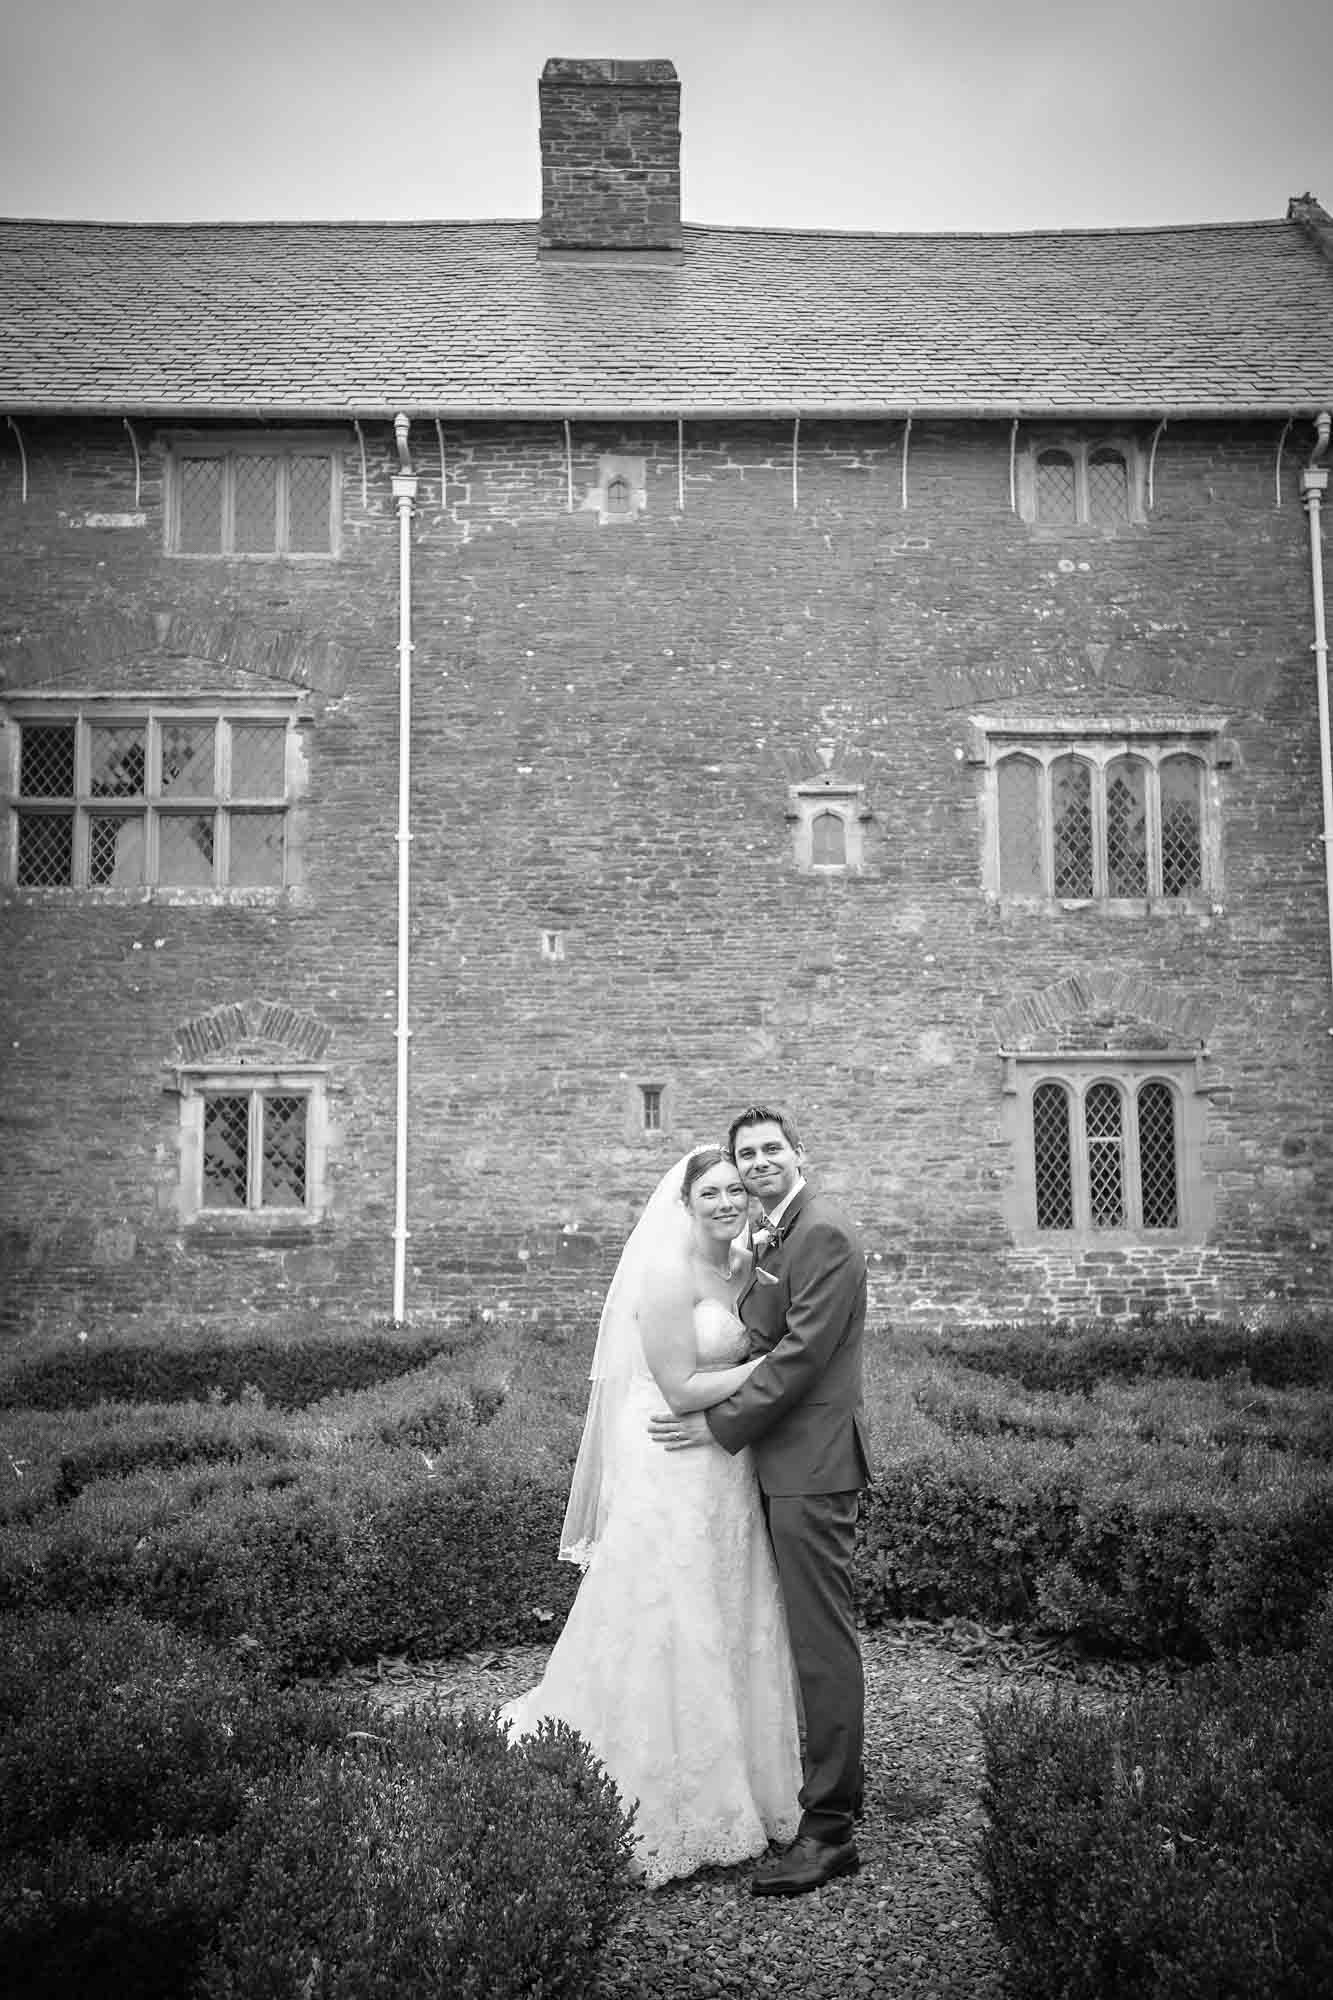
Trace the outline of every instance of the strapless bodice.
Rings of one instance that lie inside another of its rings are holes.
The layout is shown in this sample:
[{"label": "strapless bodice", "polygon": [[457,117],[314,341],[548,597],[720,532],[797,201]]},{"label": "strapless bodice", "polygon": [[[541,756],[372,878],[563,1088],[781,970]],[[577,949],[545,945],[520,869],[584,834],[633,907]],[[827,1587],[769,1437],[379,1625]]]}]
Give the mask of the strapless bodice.
[{"label": "strapless bodice", "polygon": [[745,1360],[748,1354],[748,1337],[742,1323],[720,1299],[706,1297],[695,1304],[693,1311],[698,1366],[705,1369],[727,1367]]}]

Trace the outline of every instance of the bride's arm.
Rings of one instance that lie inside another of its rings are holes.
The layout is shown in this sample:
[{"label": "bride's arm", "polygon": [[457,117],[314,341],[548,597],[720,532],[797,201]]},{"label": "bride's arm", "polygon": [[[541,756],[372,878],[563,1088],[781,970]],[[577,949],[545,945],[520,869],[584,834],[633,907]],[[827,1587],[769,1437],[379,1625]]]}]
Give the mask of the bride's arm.
[{"label": "bride's arm", "polygon": [[722,1369],[699,1369],[693,1321],[694,1287],[687,1271],[664,1272],[652,1286],[641,1315],[642,1343],[647,1364],[672,1413],[679,1415],[712,1407],[740,1387],[758,1364],[757,1360]]}]

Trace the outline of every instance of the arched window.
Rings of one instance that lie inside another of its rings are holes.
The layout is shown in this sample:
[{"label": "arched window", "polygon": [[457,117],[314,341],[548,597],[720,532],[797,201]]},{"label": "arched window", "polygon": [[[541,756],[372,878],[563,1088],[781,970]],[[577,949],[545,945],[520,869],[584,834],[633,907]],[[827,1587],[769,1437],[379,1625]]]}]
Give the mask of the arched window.
[{"label": "arched window", "polygon": [[1073,1182],[1070,1137],[1069,1094],[1065,1086],[1057,1082],[1043,1082],[1033,1091],[1032,1114],[1037,1226],[1043,1229],[1070,1230],[1074,1224]]},{"label": "arched window", "polygon": [[1143,1226],[1148,1229],[1170,1229],[1179,1226],[1179,1194],[1174,1093],[1166,1083],[1153,1079],[1141,1086],[1137,1094],[1138,1172]]},{"label": "arched window", "polygon": [[620,517],[626,516],[632,511],[633,499],[631,484],[628,478],[623,475],[617,475],[608,482],[605,491],[605,510],[608,515]]},{"label": "arched window", "polygon": [[1001,882],[1007,893],[1040,895],[1045,889],[1044,860],[1040,799],[1044,773],[1036,760],[1022,755],[1005,756],[997,766],[997,808]]},{"label": "arched window", "polygon": [[1198,1185],[1204,1097],[1189,1082],[1196,1072],[1196,1054],[1178,1049],[1143,1058],[1100,1050],[1065,1054],[1017,1054],[1009,1059],[1018,1073],[1013,1086],[1022,1113],[1012,1129],[1020,1149],[1019,1179],[1025,1193],[1019,1231],[1061,1232],[1091,1248],[1111,1233],[1147,1240],[1154,1233],[1199,1228],[1204,1209],[1190,1191]]},{"label": "arched window", "polygon": [[986,887],[1002,897],[1121,902],[1220,900],[1220,795],[1208,780],[1210,769],[1223,767],[1225,746],[1219,742],[1186,751],[1170,736],[1155,740],[1150,730],[1132,732],[1127,750],[1124,729],[1053,735],[1042,724],[1031,729],[998,725],[985,750],[992,776],[987,798]]},{"label": "arched window", "polygon": [[1072,433],[1060,437],[1037,434],[1028,444],[1019,463],[1019,508],[1024,520],[1046,529],[1084,528],[1112,532],[1132,522],[1144,523],[1140,450],[1133,438],[1088,437]]},{"label": "arched window", "polygon": [[1124,456],[1119,450],[1101,446],[1089,454],[1087,465],[1087,519],[1094,524],[1108,526],[1127,521],[1129,517],[1129,493],[1128,470]]},{"label": "arched window", "polygon": [[864,826],[869,817],[863,785],[827,771],[814,779],[794,785],[788,795],[788,819],[792,826],[794,862],[801,873],[818,874],[828,880],[860,874],[864,863]]},{"label": "arched window", "polygon": [[1069,452],[1062,450],[1046,450],[1038,454],[1036,465],[1037,519],[1043,523],[1070,524],[1078,521],[1077,487],[1074,461]]},{"label": "arched window", "polygon": [[1122,1092],[1116,1084],[1100,1080],[1089,1087],[1084,1104],[1090,1218],[1093,1229],[1114,1229],[1122,1227],[1125,1221]]},{"label": "arched window", "polygon": [[815,867],[845,867],[847,861],[846,828],[842,816],[829,810],[815,813],[811,825],[811,864]]},{"label": "arched window", "polygon": [[1160,844],[1163,895],[1177,897],[1197,890],[1202,886],[1201,789],[1203,766],[1196,757],[1181,755],[1164,758],[1159,771],[1161,810]]},{"label": "arched window", "polygon": [[1141,897],[1147,894],[1148,880],[1146,787],[1147,767],[1141,758],[1126,756],[1111,761],[1105,773],[1106,803],[1106,867],[1107,895],[1114,897]]},{"label": "arched window", "polygon": [[1056,759],[1051,768],[1052,823],[1054,850],[1054,894],[1061,898],[1091,898],[1094,889],[1091,791],[1091,765],[1077,756],[1067,756]]}]

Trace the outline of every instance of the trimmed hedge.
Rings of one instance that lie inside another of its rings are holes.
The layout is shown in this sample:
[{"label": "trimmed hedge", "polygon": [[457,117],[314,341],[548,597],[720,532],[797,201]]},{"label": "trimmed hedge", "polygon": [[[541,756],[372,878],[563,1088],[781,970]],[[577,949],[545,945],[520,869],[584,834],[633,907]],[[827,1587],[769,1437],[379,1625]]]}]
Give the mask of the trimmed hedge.
[{"label": "trimmed hedge", "polygon": [[465,1713],[433,1718],[409,1710],[385,1737],[369,1736],[338,1763],[311,1758],[265,1813],[263,1843],[239,1908],[225,1920],[196,1990],[200,2000],[244,2000],[300,1994],[346,2000],[504,2000],[539,1994],[554,2000],[578,2000],[590,1990],[597,1954],[626,1898],[630,1884],[631,1823],[602,1768],[567,1726],[546,1724],[535,1738],[510,1746],[491,1721]]},{"label": "trimmed hedge", "polygon": [[462,1441],[468,1432],[492,1420],[504,1400],[488,1386],[442,1379],[435,1363],[386,1384],[376,1383],[369,1389],[324,1399],[289,1417],[267,1412],[261,1397],[246,1395],[238,1405],[188,1403],[134,1407],[80,1444],[62,1453],[52,1496],[57,1503],[66,1503],[99,1479],[124,1477],[148,1469],[170,1469],[251,1459],[302,1459],[358,1442],[407,1445],[435,1452]]},{"label": "trimmed hedge", "polygon": [[1045,1438],[1076,1449],[1086,1442],[1112,1438],[1189,1447],[1213,1464],[1241,1469],[1247,1456],[1267,1451],[1333,1465],[1333,1392],[1324,1387],[1257,1388],[1245,1373],[1205,1379],[1145,1374],[1097,1384],[1088,1394],[1026,1388],[1005,1377],[974,1372],[956,1355],[946,1367],[936,1362],[911,1386],[912,1405],[935,1427],[956,1436]]},{"label": "trimmed hedge", "polygon": [[419,1368],[432,1359],[468,1348],[473,1336],[464,1329],[436,1329],[413,1334],[342,1334],[323,1339],[229,1341],[186,1347],[136,1343],[95,1344],[26,1361],[0,1374],[0,1409],[86,1409],[100,1402],[235,1401],[249,1389],[275,1408],[297,1409],[335,1393],[358,1389]]},{"label": "trimmed hedge", "polygon": [[0,1531],[0,1609],[98,1610],[126,1603],[220,1645],[244,1640],[279,1675],[318,1674],[344,1663],[411,1651],[440,1655],[490,1644],[533,1642],[558,1630],[577,1586],[575,1572],[554,1560],[565,1499],[563,1489],[477,1457],[430,1463],[418,1452],[365,1448],[330,1459],[219,1468],[162,1482],[103,1482],[48,1524]]},{"label": "trimmed hedge", "polygon": [[383,1716],[362,1700],[273,1688],[242,1665],[123,1611],[103,1620],[50,1614],[0,1621],[0,1949],[13,2000],[181,2000],[313,1995],[414,2000],[586,1992],[596,1953],[628,1891],[629,1823],[610,1782],[572,1731],[554,1730],[512,1747],[489,1717]]},{"label": "trimmed hedge", "polygon": [[1306,1653],[1203,1670],[1112,1713],[1097,1713],[1068,1698],[1016,1694],[989,1704],[983,1714],[985,1757],[983,1868],[989,1912],[1008,1951],[1008,1990],[1020,2000],[1325,2000],[1333,1967],[1333,1652],[1318,1643]]},{"label": "trimmed hedge", "polygon": [[[126,1602],[222,1644],[245,1638],[282,1674],[308,1674],[386,1653],[442,1653],[553,1636],[571,1603],[577,1576],[555,1560],[568,1476],[562,1464],[525,1460],[516,1418],[482,1431],[471,1425],[440,1455],[367,1445],[289,1458],[266,1457],[93,1483],[67,1506],[33,1522],[0,1528],[0,1608],[51,1605],[92,1610]],[[1227,1650],[1289,1648],[1333,1571],[1333,1482],[1310,1473],[1271,1484],[1198,1486],[1163,1448],[1108,1449],[1108,1462],[1031,1440],[942,1438],[938,1449],[890,1459],[865,1498],[856,1558],[859,1607],[869,1625],[893,1618],[964,1616],[1066,1633],[1096,1651],[1197,1661]]]},{"label": "trimmed hedge", "polygon": [[[466,1352],[287,1413],[268,1410],[253,1387],[236,1404],[102,1405],[66,1417],[10,1413],[0,1431],[22,1472],[0,1540],[0,1604],[139,1605],[225,1643],[246,1637],[281,1674],[321,1672],[343,1660],[553,1636],[572,1596],[574,1576],[554,1555],[586,1385],[586,1352],[505,1326],[471,1331]],[[1197,1661],[1227,1650],[1289,1647],[1333,1562],[1333,1474],[1320,1444],[1333,1418],[1333,1397],[1323,1388],[1252,1391],[1236,1376],[1211,1380],[1143,1375],[1083,1393],[1032,1390],[923,1358],[921,1340],[882,1343],[871,1357],[870,1394],[880,1445],[880,1479],[866,1500],[856,1575],[864,1619],[964,1616],[1064,1633],[1095,1650]],[[1018,1332],[1003,1345],[1021,1360],[1036,1339],[1087,1356],[1096,1328],[1058,1337]],[[1271,1434],[1220,1444],[1218,1423],[1249,1423],[1258,1397]],[[1161,1328],[1113,1330],[1142,1356]],[[1229,1341],[1246,1330],[1190,1327],[1193,1342]],[[385,1339],[398,1361],[411,1345]],[[1300,1448],[1266,1448],[1288,1434]]]},{"label": "trimmed hedge", "polygon": [[1304,1385],[1333,1388],[1333,1325],[1322,1319],[1253,1327],[1194,1319],[1144,1320],[1134,1324],[1085,1326],[1063,1322],[1046,1329],[1023,1326],[989,1327],[983,1331],[963,1332],[928,1342],[930,1352],[955,1358],[980,1373],[1010,1378],[1030,1389],[1052,1389],[1088,1394],[1099,1381],[1147,1376],[1170,1376],[1215,1379],[1245,1371],[1252,1383],[1280,1388]]},{"label": "trimmed hedge", "polygon": [[1098,1651],[1195,1660],[1245,1647],[1262,1653],[1299,1644],[1303,1624],[1333,1574],[1333,1481],[1313,1475],[1273,1487],[1207,1490],[1153,1466],[1167,1455],[1146,1446],[1105,1468],[1053,1446],[1018,1440],[944,1439],[934,1453],[915,1453],[879,1467],[876,1485],[865,1495],[856,1559],[857,1592],[862,1614],[871,1626],[891,1618],[964,1616],[1064,1632]]},{"label": "trimmed hedge", "polygon": [[358,1711],[329,1697],[267,1686],[239,1662],[226,1662],[193,1645],[179,1633],[122,1611],[103,1619],[61,1613],[0,1620],[0,1872],[0,1948],[8,1993],[33,1999],[134,1993],[136,2000],[180,2000],[190,1972],[240,1891],[247,1859],[240,1833],[256,1785],[273,1780],[307,1750],[329,1751],[343,1740]]}]

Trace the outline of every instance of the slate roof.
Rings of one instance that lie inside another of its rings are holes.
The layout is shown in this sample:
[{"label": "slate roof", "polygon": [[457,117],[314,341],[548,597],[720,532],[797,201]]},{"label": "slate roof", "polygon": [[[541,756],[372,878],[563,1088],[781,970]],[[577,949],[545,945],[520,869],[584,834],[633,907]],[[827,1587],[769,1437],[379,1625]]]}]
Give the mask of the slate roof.
[{"label": "slate roof", "polygon": [[1333,261],[1314,231],[1291,219],[1222,225],[999,235],[872,235],[687,226],[680,265],[648,268],[539,261],[535,222],[163,225],[0,221],[0,413],[83,410],[123,414],[248,416],[521,415],[545,417],[719,414],[1308,414],[1333,401]]}]

